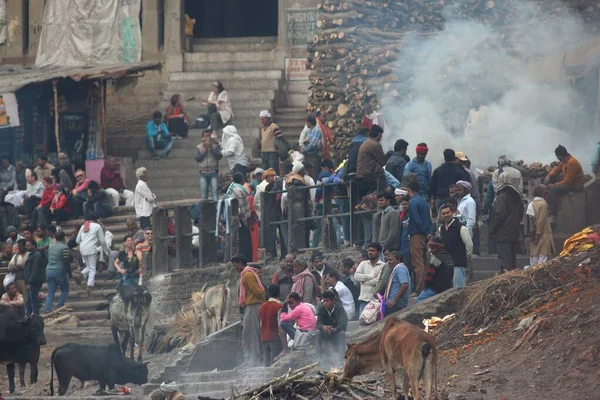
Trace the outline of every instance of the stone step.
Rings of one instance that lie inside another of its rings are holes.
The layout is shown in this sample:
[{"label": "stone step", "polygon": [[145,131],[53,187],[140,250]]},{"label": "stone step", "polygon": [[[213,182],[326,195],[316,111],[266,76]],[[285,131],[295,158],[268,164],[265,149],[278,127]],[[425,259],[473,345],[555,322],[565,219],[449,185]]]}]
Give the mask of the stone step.
[{"label": "stone step", "polygon": [[[275,100],[276,91],[273,89],[235,89],[230,92],[228,90],[229,97],[233,108],[238,101],[245,100],[261,100],[265,99],[270,100]],[[169,90],[163,93],[162,101],[169,101],[174,94],[181,94],[184,105],[191,100],[205,101],[208,97],[206,91],[199,91],[191,89],[177,91]]]},{"label": "stone step", "polygon": [[[255,79],[251,80],[241,79],[228,79],[230,80],[219,79],[229,94],[230,93],[234,93],[236,90],[267,89],[279,90],[280,83],[279,79]],[[170,81],[167,88],[161,92],[170,91],[176,92],[187,90],[201,91],[207,99],[214,79],[199,79],[201,80],[189,81],[184,80],[182,81]]]},{"label": "stone step", "polygon": [[250,71],[252,70],[234,71],[221,71],[199,72],[173,72],[169,74],[169,82],[178,81],[189,81],[212,80],[221,80],[225,81],[234,79],[247,80],[262,79],[260,80],[269,79],[275,79],[279,80],[282,79],[283,73],[281,70],[271,69],[270,70]]},{"label": "stone step", "polygon": [[87,311],[74,311],[69,314],[74,315],[83,321],[88,321],[107,320],[108,318],[108,312],[107,310],[97,311],[93,310],[95,311],[85,310]]},{"label": "stone step", "polygon": [[246,62],[267,61],[274,62],[274,50],[242,51],[239,50],[234,52],[226,51],[207,52],[189,53],[184,53],[184,63],[218,63],[216,64],[231,62]]},{"label": "stone step", "polygon": [[[273,106],[273,99],[248,99],[238,99],[232,107],[235,116],[239,110],[245,110],[249,109],[252,110],[254,115],[259,115],[261,110],[271,110]],[[202,98],[194,98],[196,99],[185,101],[183,103],[189,117],[192,118],[202,113],[202,114],[206,113],[206,106],[203,106],[201,102],[206,101]],[[166,100],[163,100],[159,103],[158,110],[165,110],[169,102]]]},{"label": "stone step", "polygon": [[185,373],[178,379],[178,383],[184,384],[186,383],[207,382],[205,381],[216,382],[227,381],[237,379],[239,376],[239,371],[235,370],[225,370],[223,371],[207,372]]},{"label": "stone step", "polygon": [[249,38],[232,38],[210,39],[194,39],[193,46],[193,53],[214,52],[263,51],[273,50],[277,44],[277,39],[272,37],[251,37]]},{"label": "stone step", "polygon": [[239,72],[240,71],[267,71],[273,68],[274,60],[267,60],[265,61],[240,61],[210,62],[184,62],[183,67],[184,72],[210,72],[233,71]]},{"label": "stone step", "polygon": [[[73,303],[81,301],[99,301],[104,300],[108,297],[113,295],[117,293],[117,289],[104,289],[102,290],[95,290],[91,291],[89,297],[87,291],[84,290],[70,291],[67,300],[66,304],[70,305],[72,301]],[[58,288],[54,297],[56,301],[60,296]],[[117,282],[115,279],[115,286],[116,287]]]},{"label": "stone step", "polygon": [[[86,300],[68,301],[65,303],[75,311],[73,312],[84,311],[97,311],[100,306],[101,306],[106,308],[107,300]],[[116,287],[116,282],[115,285]]]},{"label": "stone step", "polygon": [[286,114],[305,113],[306,113],[306,108],[302,107],[278,107],[276,110],[276,114],[281,115]]}]

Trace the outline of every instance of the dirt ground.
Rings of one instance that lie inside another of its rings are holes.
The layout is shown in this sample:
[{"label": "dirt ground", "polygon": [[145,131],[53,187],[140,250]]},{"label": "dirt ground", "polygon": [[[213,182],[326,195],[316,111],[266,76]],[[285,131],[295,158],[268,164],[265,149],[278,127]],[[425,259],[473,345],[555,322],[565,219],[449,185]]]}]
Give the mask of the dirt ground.
[{"label": "dirt ground", "polygon": [[[49,396],[50,368],[50,360],[52,352],[55,348],[67,343],[105,344],[112,343],[112,335],[109,326],[97,327],[72,327],[46,326],[45,333],[48,345],[42,347],[38,368],[38,382],[34,385],[29,384],[29,365],[26,366],[25,375],[26,387],[19,387],[18,368],[16,366],[16,392],[12,395],[8,395],[8,379],[4,368],[0,366],[0,393],[6,398],[17,398],[41,396]],[[144,361],[150,361],[149,368],[149,380],[159,375],[164,365],[168,363],[177,356],[177,351],[167,354],[153,354],[143,353]],[[97,382],[87,382],[82,390],[79,380],[74,378],[71,383],[66,395],[75,396],[92,395],[98,388]],[[130,387],[133,394],[142,395],[141,387],[135,385]],[[55,396],[57,395],[58,384],[55,374],[54,379]]]}]

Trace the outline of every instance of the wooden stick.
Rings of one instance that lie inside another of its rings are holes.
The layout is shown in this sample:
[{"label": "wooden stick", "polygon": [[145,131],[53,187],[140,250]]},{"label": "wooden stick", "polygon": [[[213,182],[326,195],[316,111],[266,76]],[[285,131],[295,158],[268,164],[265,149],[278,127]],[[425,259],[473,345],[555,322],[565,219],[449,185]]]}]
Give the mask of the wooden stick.
[{"label": "wooden stick", "polygon": [[54,98],[54,106],[55,132],[55,136],[57,147],[57,152],[61,152],[60,136],[59,129],[59,116],[58,99],[57,82],[58,81],[54,80],[52,82]]}]

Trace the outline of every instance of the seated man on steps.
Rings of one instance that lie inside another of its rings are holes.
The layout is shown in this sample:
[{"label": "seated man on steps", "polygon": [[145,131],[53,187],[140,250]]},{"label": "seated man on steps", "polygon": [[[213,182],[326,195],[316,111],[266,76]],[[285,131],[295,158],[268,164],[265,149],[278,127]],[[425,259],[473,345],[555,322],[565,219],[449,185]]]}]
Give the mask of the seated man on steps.
[{"label": "seated man on steps", "polygon": [[111,198],[113,202],[113,207],[119,207],[120,200],[124,200],[125,206],[133,206],[134,200],[134,193],[131,191],[126,189],[121,175],[118,171],[119,166],[118,166],[114,157],[109,157],[101,171],[101,186]]},{"label": "seated man on steps", "polygon": [[317,321],[316,350],[321,368],[326,369],[330,367],[337,367],[344,364],[344,356],[346,348],[345,333],[348,321],[348,317],[341,303],[338,299],[337,293],[333,289],[328,289],[322,294],[323,300],[317,312]]},{"label": "seated man on steps", "polygon": [[148,148],[157,161],[162,158],[167,157],[175,142],[175,140],[171,135],[166,125],[162,120],[162,114],[157,110],[153,115],[153,120],[148,122],[146,126],[146,143]]},{"label": "seated man on steps", "polygon": [[555,154],[560,163],[553,170],[549,172],[545,179],[549,192],[547,196],[550,224],[554,225],[559,209],[559,198],[573,192],[579,192],[583,191],[585,182],[583,170],[580,163],[570,154],[564,146],[560,145],[555,149]]}]

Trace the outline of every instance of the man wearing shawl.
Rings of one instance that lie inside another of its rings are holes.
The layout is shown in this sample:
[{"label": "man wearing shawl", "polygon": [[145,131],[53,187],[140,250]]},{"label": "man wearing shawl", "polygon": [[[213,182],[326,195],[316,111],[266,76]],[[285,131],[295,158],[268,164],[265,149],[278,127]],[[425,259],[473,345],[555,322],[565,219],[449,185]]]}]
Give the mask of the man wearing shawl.
[{"label": "man wearing shawl", "polygon": [[534,196],[533,201],[528,204],[526,212],[529,223],[529,233],[531,237],[530,244],[530,266],[533,266],[544,263],[551,258],[555,251],[554,243],[551,226],[549,218],[548,205],[546,201],[546,197],[548,193],[548,188],[544,185],[539,185],[534,188],[533,193]]},{"label": "man wearing shawl", "polygon": [[239,250],[241,255],[245,256],[248,260],[252,259],[252,243],[249,225],[251,216],[251,211],[248,197],[249,191],[244,187],[245,181],[244,176],[240,173],[235,173],[233,176],[233,181],[228,188],[225,197],[230,197],[238,200],[238,213],[240,222],[239,233]]},{"label": "man wearing shawl", "polygon": [[227,125],[223,130],[222,143],[223,147],[222,154],[227,160],[229,167],[233,174],[239,172],[246,178],[248,170],[248,160],[244,152],[244,145],[240,136],[234,125]]},{"label": "man wearing shawl", "polygon": [[247,265],[247,258],[241,255],[231,258],[235,270],[240,273],[239,304],[242,310],[242,322],[243,326],[242,337],[242,347],[244,355],[244,363],[249,367],[262,365],[260,337],[260,317],[259,310],[261,305],[265,300],[265,288],[260,278],[260,269],[253,267]]},{"label": "man wearing shawl", "polygon": [[302,302],[311,304],[316,307],[317,303],[317,298],[320,294],[319,290],[319,286],[316,279],[308,267],[307,261],[301,258],[294,259],[293,267],[294,275],[292,279],[293,281],[291,292],[297,293],[300,297]]},{"label": "man wearing shawl", "polygon": [[511,174],[504,172],[498,175],[497,188],[497,197],[494,204],[494,215],[490,227],[490,236],[497,241],[498,266],[501,272],[516,268],[516,253],[520,237],[520,226],[523,216],[523,209],[521,193],[518,186],[519,180],[514,178]]},{"label": "man wearing shawl", "polygon": [[262,127],[261,130],[261,139],[260,143],[261,147],[261,156],[263,163],[262,167],[265,170],[272,168],[279,174],[279,155],[276,148],[275,139],[284,136],[280,128],[272,122],[272,114],[267,110],[262,110],[259,115]]},{"label": "man wearing shawl", "polygon": [[466,222],[465,225],[468,230],[471,237],[473,237],[473,231],[477,222],[477,210],[476,201],[472,198],[471,194],[472,184],[469,182],[461,180],[456,183],[456,193],[458,197],[459,201],[458,206],[458,210],[463,217],[464,217]]}]

